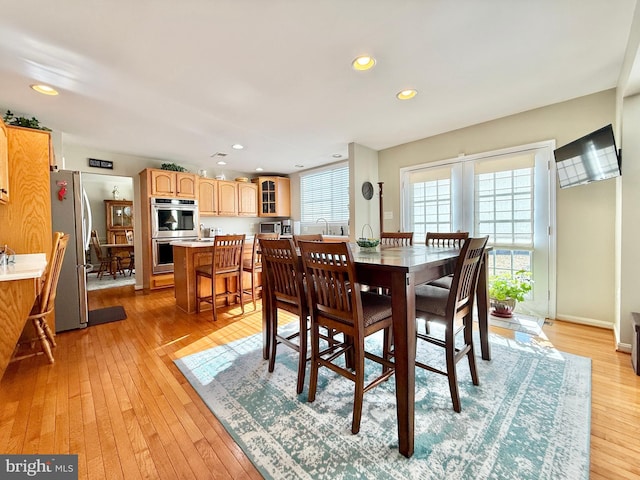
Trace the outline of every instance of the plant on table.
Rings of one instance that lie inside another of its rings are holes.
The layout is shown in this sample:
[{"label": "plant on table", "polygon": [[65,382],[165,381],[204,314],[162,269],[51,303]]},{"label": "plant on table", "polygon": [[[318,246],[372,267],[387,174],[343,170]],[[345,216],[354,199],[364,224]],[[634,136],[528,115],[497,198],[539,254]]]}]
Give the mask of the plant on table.
[{"label": "plant on table", "polygon": [[513,275],[509,273],[504,273],[492,276],[489,281],[489,296],[491,300],[492,314],[498,316],[508,318],[512,316],[516,303],[524,301],[525,297],[532,289],[533,281],[531,277],[531,272],[523,270],[518,270]]}]

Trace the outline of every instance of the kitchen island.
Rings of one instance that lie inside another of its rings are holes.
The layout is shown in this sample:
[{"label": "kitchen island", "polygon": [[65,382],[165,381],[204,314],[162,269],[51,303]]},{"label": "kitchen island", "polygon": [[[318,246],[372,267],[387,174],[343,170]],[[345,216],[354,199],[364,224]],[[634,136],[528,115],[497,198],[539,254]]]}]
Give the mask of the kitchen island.
[{"label": "kitchen island", "polygon": [[[187,313],[196,313],[196,277],[195,270],[198,266],[211,264],[213,247],[211,239],[196,241],[172,241],[174,266],[174,293],[177,307]],[[245,238],[244,258],[250,258],[252,252],[253,236]],[[200,286],[202,295],[210,295],[211,289],[210,281],[206,278],[202,278]],[[217,290],[224,290],[224,279],[218,279]],[[244,285],[250,285],[249,273],[244,276],[243,281]],[[203,302],[202,310],[211,309],[210,305]]]},{"label": "kitchen island", "polygon": [[15,263],[0,266],[0,301],[3,312],[0,325],[2,332],[0,336],[0,376],[1,378],[12,356],[36,297],[39,291],[39,280],[46,268],[47,264],[46,255],[42,254],[27,254],[15,256]]}]

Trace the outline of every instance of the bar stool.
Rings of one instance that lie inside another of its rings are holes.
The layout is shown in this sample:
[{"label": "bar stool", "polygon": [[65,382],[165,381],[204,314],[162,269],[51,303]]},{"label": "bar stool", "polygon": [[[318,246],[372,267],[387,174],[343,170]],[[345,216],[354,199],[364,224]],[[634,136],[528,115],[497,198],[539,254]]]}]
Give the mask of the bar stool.
[{"label": "bar stool", "polygon": [[[196,310],[199,314],[201,302],[212,303],[213,320],[217,321],[216,299],[223,297],[228,306],[230,298],[238,298],[244,315],[244,303],[242,277],[242,258],[244,246],[245,234],[239,235],[221,235],[214,238],[211,264],[196,267]],[[211,295],[201,296],[200,280],[201,276],[211,280]],[[225,292],[216,292],[216,280],[222,278],[225,283]],[[230,290],[228,281],[234,277],[237,281],[235,290]]]},{"label": "bar stool", "polygon": [[[250,292],[254,310],[256,310],[256,294],[257,290],[262,290],[262,286],[257,284],[255,277],[257,273],[262,273],[262,257],[259,246],[260,239],[279,239],[279,233],[261,233],[254,236],[252,252],[250,259],[243,259],[243,272],[246,272],[250,274],[251,282]],[[244,292],[249,294],[249,291]]]}]

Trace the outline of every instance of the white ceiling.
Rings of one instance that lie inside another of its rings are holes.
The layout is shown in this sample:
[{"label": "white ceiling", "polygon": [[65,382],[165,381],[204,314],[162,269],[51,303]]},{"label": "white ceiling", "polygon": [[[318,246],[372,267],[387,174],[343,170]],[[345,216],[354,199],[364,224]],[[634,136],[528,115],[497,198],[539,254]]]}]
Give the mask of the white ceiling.
[{"label": "white ceiling", "polygon": [[[66,0],[62,1],[0,0],[0,107],[38,120],[63,134],[63,144],[78,144],[114,152],[146,156],[204,168],[213,166],[212,153],[226,152],[229,169],[251,173],[258,166],[269,172],[287,173],[335,161],[334,152],[347,156],[348,143],[355,142],[377,150],[500,117],[615,87],[624,57],[636,0],[414,0]],[[369,72],[355,72],[349,64],[358,54],[375,55],[378,64]],[[28,88],[34,82],[46,82],[61,91],[58,97],[45,97]],[[399,102],[394,94],[410,86],[420,92],[412,101]],[[230,149],[235,142],[246,146],[241,152]]]}]

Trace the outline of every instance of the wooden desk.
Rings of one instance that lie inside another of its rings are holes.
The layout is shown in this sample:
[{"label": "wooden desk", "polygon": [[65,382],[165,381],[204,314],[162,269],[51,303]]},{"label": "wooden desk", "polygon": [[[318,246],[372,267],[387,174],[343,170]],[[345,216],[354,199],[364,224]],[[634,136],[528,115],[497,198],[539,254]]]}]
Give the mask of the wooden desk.
[{"label": "wooden desk", "polygon": [[[358,277],[363,284],[390,289],[392,302],[396,392],[399,446],[400,453],[409,458],[414,452],[415,367],[416,333],[415,304],[415,285],[431,281],[453,272],[459,253],[458,248],[429,247],[422,245],[391,247],[381,246],[377,252],[363,253],[355,244],[351,244]],[[477,293],[482,359],[490,360],[488,336],[488,305],[486,255],[481,270]],[[266,330],[269,324],[266,317],[269,308],[263,304],[263,357],[268,358],[268,343],[269,334]],[[263,302],[268,301],[269,295],[265,295]]]}]

